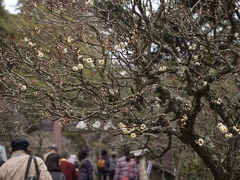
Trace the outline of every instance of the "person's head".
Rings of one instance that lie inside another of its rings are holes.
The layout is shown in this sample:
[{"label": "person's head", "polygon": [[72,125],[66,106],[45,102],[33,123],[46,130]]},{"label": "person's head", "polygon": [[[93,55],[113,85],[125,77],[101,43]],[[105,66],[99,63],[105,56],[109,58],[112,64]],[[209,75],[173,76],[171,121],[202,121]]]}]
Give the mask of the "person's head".
[{"label": "person's head", "polygon": [[107,156],[108,152],[107,154],[107,150],[103,149],[102,150],[101,155],[103,156]]},{"label": "person's head", "polygon": [[59,163],[60,158],[59,154],[55,153],[52,153],[48,155],[46,160],[45,163],[47,167],[48,171],[61,171]]},{"label": "person's head", "polygon": [[5,162],[6,161],[1,160],[0,161],[0,168]]},{"label": "person's head", "polygon": [[86,158],[88,154],[88,150],[85,146],[84,148],[81,148],[78,153],[78,157],[79,161],[80,161]]},{"label": "person's head", "polygon": [[60,159],[67,159],[68,157],[68,153],[66,151],[62,151],[60,154]]},{"label": "person's head", "polygon": [[15,137],[11,142],[11,146],[10,150],[12,154],[13,152],[21,150],[26,152],[27,154],[29,151],[29,143],[25,138],[21,137]]},{"label": "person's head", "polygon": [[113,151],[112,153],[111,151],[111,156],[112,158],[116,158],[116,154],[117,155],[115,151]]},{"label": "person's head", "polygon": [[48,147],[50,151],[55,151],[56,153],[58,148],[56,144],[52,144]]}]

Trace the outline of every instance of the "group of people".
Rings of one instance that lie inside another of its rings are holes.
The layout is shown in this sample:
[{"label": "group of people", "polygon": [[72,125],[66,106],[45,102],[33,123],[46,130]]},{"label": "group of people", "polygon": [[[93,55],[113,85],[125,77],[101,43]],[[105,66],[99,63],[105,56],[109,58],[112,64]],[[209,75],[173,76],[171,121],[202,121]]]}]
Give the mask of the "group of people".
[{"label": "group of people", "polygon": [[[12,140],[10,150],[11,158],[5,162],[1,162],[0,169],[0,180],[41,180],[93,180],[93,169],[92,164],[88,158],[88,148],[82,148],[78,153],[78,157],[76,158],[73,156],[69,158],[68,153],[64,151],[58,154],[57,151],[57,146],[53,145],[49,147],[49,152],[43,155],[43,159],[32,155],[30,155],[29,142],[25,138],[21,137],[17,137]],[[109,158],[107,150],[102,150],[101,154],[98,158],[96,163],[97,167],[97,176],[98,180],[107,180],[108,175],[110,180],[120,180],[126,177],[130,180],[138,180],[137,172],[137,168],[136,161],[130,157],[130,152],[128,148],[124,148],[124,156],[118,159],[117,160],[116,152],[112,152]]]}]

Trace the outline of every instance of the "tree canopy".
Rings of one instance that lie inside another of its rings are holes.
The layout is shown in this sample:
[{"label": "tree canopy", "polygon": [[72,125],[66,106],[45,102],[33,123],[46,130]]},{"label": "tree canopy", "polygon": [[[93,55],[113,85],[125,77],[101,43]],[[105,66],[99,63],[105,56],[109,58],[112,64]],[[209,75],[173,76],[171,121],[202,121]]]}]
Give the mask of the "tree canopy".
[{"label": "tree canopy", "polygon": [[[119,1],[83,1],[72,0],[58,1],[46,0],[33,3],[29,1],[22,1],[22,16],[33,23],[28,28],[19,30],[24,37],[21,41],[6,38],[5,42],[11,47],[2,47],[1,56],[1,61],[5,68],[0,75],[4,89],[1,96],[1,101],[11,104],[15,111],[23,107],[30,113],[53,120],[61,120],[61,125],[67,128],[76,123],[78,129],[91,128],[110,132],[114,134],[125,134],[139,147],[149,149],[150,153],[160,157],[171,148],[173,136],[192,147],[210,169],[216,179],[239,179],[239,153],[240,107],[239,38],[239,1],[215,0],[195,1],[190,5],[184,1],[123,0]],[[168,141],[165,146],[155,144],[163,137],[167,137]]]}]

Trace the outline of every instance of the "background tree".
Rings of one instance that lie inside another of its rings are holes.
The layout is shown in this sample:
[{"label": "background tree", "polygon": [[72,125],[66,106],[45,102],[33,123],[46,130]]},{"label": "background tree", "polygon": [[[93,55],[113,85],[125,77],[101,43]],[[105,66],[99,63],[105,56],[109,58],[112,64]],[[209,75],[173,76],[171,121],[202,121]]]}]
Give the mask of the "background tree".
[{"label": "background tree", "polygon": [[[150,153],[157,157],[161,156],[171,148],[173,137],[191,146],[211,171],[216,179],[239,179],[239,122],[240,118],[239,79],[239,2],[235,0],[231,1],[197,1],[190,5],[184,1],[152,1],[148,0],[114,1],[51,1],[36,1],[36,3],[22,0],[23,8],[23,16],[29,21],[33,22],[31,27],[21,31],[26,37],[19,41],[6,40],[6,44],[11,44],[10,48],[3,48],[1,61],[6,68],[2,75],[5,89],[2,93],[1,100],[13,104],[18,110],[21,106],[38,116],[54,120],[60,119],[65,129],[78,122],[77,128],[91,128],[118,134],[122,133],[131,137],[132,143],[142,148],[148,148]],[[155,144],[163,137],[168,138],[165,145]],[[7,67],[8,62],[12,64],[12,68]]]}]

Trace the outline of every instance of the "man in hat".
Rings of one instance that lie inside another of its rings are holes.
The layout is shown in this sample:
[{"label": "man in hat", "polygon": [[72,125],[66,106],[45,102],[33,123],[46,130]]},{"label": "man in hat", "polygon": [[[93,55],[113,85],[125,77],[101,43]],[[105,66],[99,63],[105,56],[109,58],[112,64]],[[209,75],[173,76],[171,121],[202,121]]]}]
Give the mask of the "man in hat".
[{"label": "man in hat", "polygon": [[[4,163],[0,168],[0,180],[24,180],[25,178],[25,174],[27,167],[28,162],[30,155],[27,154],[30,152],[29,146],[29,142],[24,138],[20,137],[17,137],[12,140],[10,149],[10,153],[12,154],[11,158]],[[39,173],[39,180],[52,180],[52,178],[49,172],[48,171],[46,166],[42,159],[36,157],[36,160]],[[28,177],[35,176],[37,177],[37,174],[35,164],[33,160],[32,161],[29,167]]]},{"label": "man in hat", "polygon": [[48,155],[52,153],[57,153],[57,150],[58,148],[56,144],[53,144],[48,147],[49,148],[49,152],[44,154],[43,158],[45,163],[46,160]]}]

